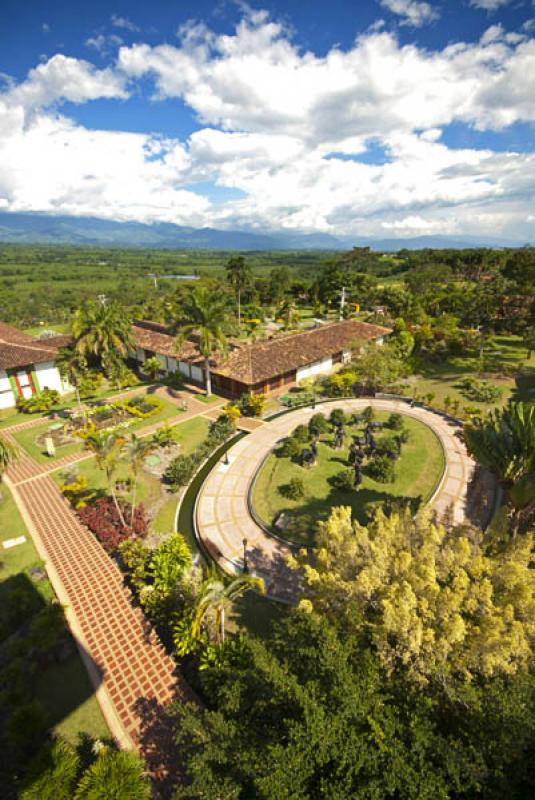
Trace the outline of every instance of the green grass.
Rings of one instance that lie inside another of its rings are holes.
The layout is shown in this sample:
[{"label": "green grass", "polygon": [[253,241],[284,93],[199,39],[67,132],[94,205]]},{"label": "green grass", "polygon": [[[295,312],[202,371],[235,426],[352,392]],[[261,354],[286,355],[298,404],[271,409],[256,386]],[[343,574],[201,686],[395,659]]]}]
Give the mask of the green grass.
[{"label": "green grass", "polygon": [[497,360],[508,373],[519,370],[522,364],[526,367],[525,374],[517,377],[505,376],[501,377],[499,373],[479,376],[479,365],[477,356],[467,356],[451,357],[445,361],[435,364],[428,363],[421,370],[413,386],[419,395],[435,394],[432,404],[443,409],[445,397],[449,396],[452,401],[459,401],[459,414],[462,415],[463,406],[473,406],[485,410],[490,406],[472,401],[460,392],[459,382],[466,377],[475,377],[484,380],[502,389],[502,398],[492,406],[504,406],[510,399],[535,402],[535,385],[535,353],[528,362],[527,353],[520,336],[496,336],[493,341],[497,347],[498,356]]},{"label": "green grass", "polygon": [[64,663],[50,667],[39,678],[36,688],[36,694],[49,713],[50,725],[55,732],[75,744],[82,733],[94,738],[103,739],[109,738],[110,733],[95,695],[90,679],[77,651]]},{"label": "green grass", "polygon": [[[422,497],[424,502],[430,498],[442,475],[444,468],[444,455],[442,447],[434,433],[425,425],[404,415],[405,425],[410,434],[409,441],[402,446],[402,455],[396,463],[396,480],[390,484],[382,484],[374,481],[363,472],[363,481],[358,491],[343,492],[333,489],[328,480],[347,467],[347,447],[335,451],[329,444],[333,434],[324,434],[318,448],[318,464],[307,470],[289,459],[270,454],[259,472],[253,492],[253,501],[256,512],[268,527],[279,535],[302,544],[313,544],[317,522],[327,518],[332,507],[344,505],[351,507],[355,517],[365,524],[372,508],[381,505],[391,497]],[[302,478],[305,486],[305,497],[297,501],[289,500],[280,494],[279,488],[289,482],[294,477]],[[290,524],[283,533],[273,526],[276,519],[281,512],[286,512],[290,518]],[[383,412],[375,415],[376,420],[383,421],[390,415]],[[351,429],[347,426],[346,445],[351,443]],[[390,433],[378,432],[376,437],[378,441]]]},{"label": "green grass", "polygon": [[[95,737],[106,738],[110,735],[80,656],[76,651],[64,664],[52,666],[40,674],[36,689],[37,696],[44,705],[50,715],[50,725],[54,730],[75,742],[79,734],[83,732]],[[2,586],[8,586],[7,579],[17,575],[26,575],[30,581],[29,570],[33,567],[43,565],[11,494],[6,486],[2,486],[0,505],[0,540],[26,535],[27,542],[7,550],[0,549],[0,597]],[[55,596],[51,585],[47,579],[31,583],[46,602],[52,600]]]}]

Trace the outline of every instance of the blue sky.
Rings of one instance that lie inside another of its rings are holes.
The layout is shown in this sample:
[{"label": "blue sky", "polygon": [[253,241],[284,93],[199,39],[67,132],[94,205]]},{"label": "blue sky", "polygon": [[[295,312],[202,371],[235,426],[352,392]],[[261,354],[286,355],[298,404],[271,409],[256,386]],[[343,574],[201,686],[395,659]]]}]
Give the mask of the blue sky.
[{"label": "blue sky", "polygon": [[355,235],[400,237],[421,234],[490,235],[519,240],[535,239],[535,0],[376,0],[245,4],[234,2],[71,3],[3,0],[0,22],[0,210],[73,214],[227,228],[317,231]]}]

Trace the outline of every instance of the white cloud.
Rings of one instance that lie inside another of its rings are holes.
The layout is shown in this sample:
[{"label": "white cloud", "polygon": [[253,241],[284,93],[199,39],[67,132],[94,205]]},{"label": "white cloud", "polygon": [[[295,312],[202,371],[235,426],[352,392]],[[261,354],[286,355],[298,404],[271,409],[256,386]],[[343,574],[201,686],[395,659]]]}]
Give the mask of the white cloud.
[{"label": "white cloud", "polygon": [[[26,81],[0,94],[0,136],[5,144],[0,155],[0,201],[11,210],[38,210],[146,221],[161,220],[182,224],[325,231],[372,235],[432,232],[508,234],[529,238],[527,221],[535,192],[535,155],[449,148],[442,142],[442,128],[455,121],[480,129],[501,129],[516,121],[535,120],[535,42],[525,36],[513,38],[500,26],[491,26],[475,44],[456,43],[433,53],[413,45],[401,46],[394,35],[376,29],[360,37],[345,52],[335,47],[322,57],[297,49],[284,28],[259,12],[245,17],[232,35],[217,35],[202,25],[191,23],[181,29],[179,45],[121,47],[116,66],[100,70],[90,63],[58,55],[30,72]],[[139,134],[87,130],[54,112],[62,101],[82,102],[99,97],[125,98],[146,75],[153,79],[157,98],[179,98],[199,117],[199,128],[184,142]],[[214,205],[189,187],[199,181],[240,190],[241,199]],[[372,144],[384,148],[386,164],[369,164],[358,160]]]},{"label": "white cloud", "polygon": [[504,6],[509,4],[513,0],[470,0],[470,5],[476,8],[482,9],[491,12],[495,11]]},{"label": "white cloud", "polygon": [[51,30],[51,28],[49,24],[45,22],[41,25],[42,32],[45,34],[48,34]]},{"label": "white cloud", "polygon": [[110,68],[99,70],[88,62],[58,54],[30,71],[26,80],[17,86],[11,88],[6,97],[7,103],[11,106],[19,106],[28,111],[65,101],[80,103],[103,97],[112,98],[124,98],[128,96],[125,86],[125,77]]},{"label": "white cloud", "polygon": [[122,38],[114,34],[107,35],[100,33],[88,38],[85,42],[85,45],[90,48],[94,48],[96,50],[102,55],[106,55],[115,48],[119,47],[123,42]]},{"label": "white cloud", "polygon": [[113,26],[118,28],[132,32],[137,32],[141,29],[132,22],[129,18],[115,14],[112,14],[110,21]]},{"label": "white cloud", "polygon": [[427,2],[422,2],[418,0],[379,0],[382,6],[402,18],[401,24],[417,28],[434,21],[439,18],[440,14],[437,8]]}]

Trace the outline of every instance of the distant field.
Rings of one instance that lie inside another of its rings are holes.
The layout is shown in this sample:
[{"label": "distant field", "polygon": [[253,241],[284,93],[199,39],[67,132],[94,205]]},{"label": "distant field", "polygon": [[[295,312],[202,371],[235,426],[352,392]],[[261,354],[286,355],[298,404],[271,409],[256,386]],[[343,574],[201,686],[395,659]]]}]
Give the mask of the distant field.
[{"label": "distant field", "polygon": [[[102,294],[128,302],[132,306],[167,295],[183,282],[164,277],[175,275],[197,275],[223,279],[225,265],[230,256],[238,253],[225,251],[172,251],[90,247],[0,245],[0,320],[20,325],[27,328],[40,328],[42,323],[53,328],[68,321],[83,300]],[[297,272],[303,270],[308,274],[329,257],[329,253],[319,251],[250,251],[242,253],[257,275],[267,275],[271,269],[285,266]]]}]

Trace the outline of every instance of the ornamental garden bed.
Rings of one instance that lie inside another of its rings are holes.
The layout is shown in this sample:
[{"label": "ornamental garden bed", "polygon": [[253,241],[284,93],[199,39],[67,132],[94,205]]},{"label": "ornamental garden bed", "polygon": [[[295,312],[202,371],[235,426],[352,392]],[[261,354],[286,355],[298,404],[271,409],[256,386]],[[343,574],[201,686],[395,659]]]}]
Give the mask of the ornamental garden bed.
[{"label": "ornamental garden bed", "polygon": [[[403,428],[408,434],[408,440],[401,445],[400,456],[393,462],[394,474],[393,479],[382,482],[376,479],[372,463],[375,459],[365,456],[362,464],[361,485],[353,487],[354,469],[349,462],[349,448],[355,437],[362,440],[365,433],[365,421],[346,424],[344,442],[338,449],[334,449],[335,429],[329,424],[328,429],[321,433],[317,445],[317,457],[315,466],[303,466],[300,455],[282,455],[280,449],[271,453],[260,468],[253,487],[251,500],[254,510],[262,522],[275,534],[292,542],[309,546],[314,544],[317,522],[326,519],[333,506],[350,506],[354,516],[364,524],[375,508],[405,500],[425,503],[430,499],[441,479],[445,464],[443,448],[433,431],[422,423],[406,415],[402,415]],[[375,412],[373,420],[378,426],[373,432],[377,447],[387,449],[399,431],[379,426],[387,422],[390,415],[384,412]],[[340,487],[340,474],[346,472],[348,480],[347,488]],[[301,450],[310,448],[310,442],[302,441]]]}]

